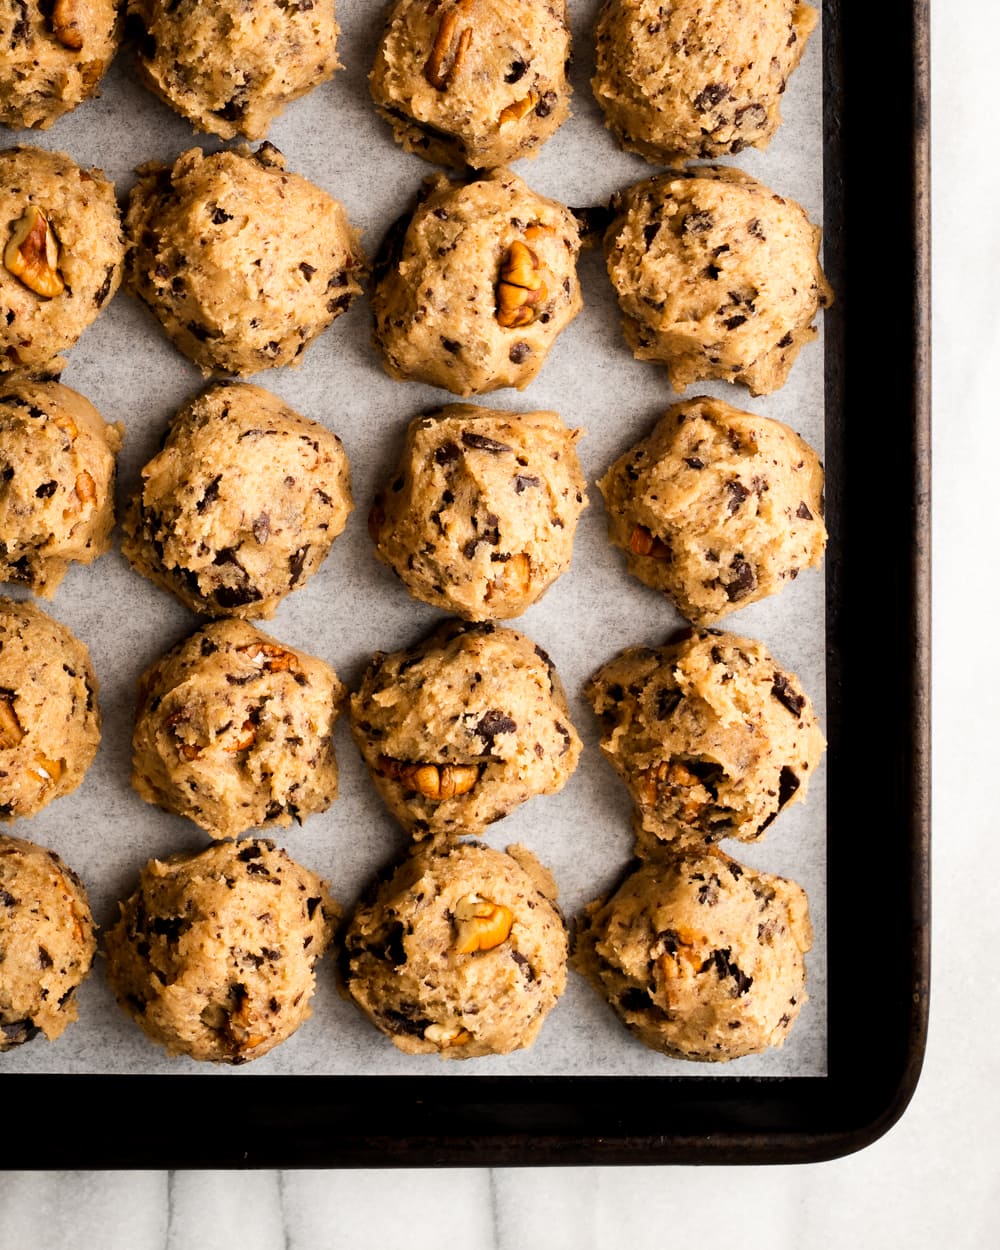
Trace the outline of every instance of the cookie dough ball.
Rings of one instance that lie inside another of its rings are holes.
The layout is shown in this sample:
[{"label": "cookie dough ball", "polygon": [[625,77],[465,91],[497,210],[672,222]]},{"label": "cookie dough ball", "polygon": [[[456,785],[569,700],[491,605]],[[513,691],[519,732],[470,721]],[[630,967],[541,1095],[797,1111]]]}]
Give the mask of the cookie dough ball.
[{"label": "cookie dough ball", "polygon": [[94,95],[117,49],[120,35],[119,6],[116,0],[56,0],[48,4],[19,2],[0,5],[0,46],[4,51],[0,64],[0,123],[15,128],[47,129],[53,122]]},{"label": "cookie dough ball", "polygon": [[348,462],[340,439],[318,423],[304,418],[266,390],[247,384],[219,384],[202,393],[176,415],[161,451],[142,469],[142,485],[130,501],[124,518],[122,550],[134,568],[202,615],[271,618],[284,598],[315,574],[345,524],[352,507]]},{"label": "cookie dough ball", "polygon": [[366,267],[358,235],[349,224],[342,205],[300,175],[286,172],[284,157],[267,142],[254,153],[245,147],[206,155],[197,147],[181,155],[171,168],[156,163],[142,167],[130,198],[125,227],[129,239],[128,280],[134,293],[149,306],[174,344],[207,374],[217,372],[242,376],[297,361],[311,341],[340,315],[361,291],[359,276]]},{"label": "cookie dough ball", "polygon": [[449,1060],[507,1053],[530,1046],[566,985],[567,929],[555,903],[556,889],[552,877],[524,847],[510,846],[505,854],[482,845],[463,844],[415,853],[359,904],[345,933],[341,958],[343,988],[369,1020],[406,1054],[438,1054]]},{"label": "cookie dough ball", "polygon": [[809,782],[826,745],[811,704],[795,675],[784,671],[760,642],[713,630],[697,630],[672,646],[627,649],[597,671],[584,690],[601,722],[601,749],[627,786],[637,807],[636,824],[642,843],[714,842],[725,837],[757,842],[782,809],[806,796]]},{"label": "cookie dough ball", "polygon": [[622,312],[625,336],[636,358],[665,364],[673,389],[683,391],[690,383],[712,378],[745,384],[754,395],[770,393],[783,385],[802,346],[816,338],[815,314],[832,302],[832,292],[819,263],[820,228],[812,225],[800,205],[776,194],[744,172],[730,168],[699,167],[685,175],[661,175],[637,184],[612,198],[614,219],[603,238],[607,267]]},{"label": "cookie dough ball", "polygon": [[746,868],[716,849],[708,848],[646,863],[634,870],[612,896],[597,900],[586,909],[576,929],[572,961],[635,1036],[646,1045],[671,1057],[699,1061],[727,1061],[781,1046],[807,998],[804,956],[813,943],[805,891],[792,881]]},{"label": "cookie dough ball", "polygon": [[385,369],[394,379],[421,381],[466,397],[504,387],[525,388],[537,374],[557,336],[579,312],[583,304],[575,268],[581,239],[575,217],[565,206],[535,194],[512,172],[502,168],[468,184],[453,184],[443,173],[426,180],[419,203],[409,219],[391,229],[373,291],[376,345],[382,352]]},{"label": "cookie dough ball", "polygon": [[339,910],[329,896],[327,883],[266,839],[221,843],[196,854],[182,853],[146,863],[136,892],[120,905],[120,917],[106,935],[107,979],[121,1007],[153,1041],[165,1047],[170,1055],[185,1055],[197,1060],[241,1065],[260,1057],[291,1036],[311,1014],[310,1002],[315,988],[314,967],[329,943]]},{"label": "cookie dough ball", "polygon": [[0,372],[59,372],[66,363],[58,354],[72,347],[118,289],[122,277],[124,242],[114,186],[96,169],[84,170],[64,154],[21,145],[0,151],[0,243],[3,249],[0,271]]},{"label": "cookie dough ball", "polygon": [[577,519],[586,505],[585,484],[574,446],[582,431],[568,429],[555,412],[510,413],[460,403],[412,420],[396,475],[376,497],[368,521],[378,557],[396,572],[412,596],[471,621],[520,616],[569,567]]},{"label": "cookie dough ball", "polygon": [[696,625],[711,624],[729,612],[780,591],[800,570],[821,564],[827,536],[823,518],[823,469],[814,451],[791,429],[782,423],[736,409],[719,400],[701,397],[671,407],[648,436],[618,458],[598,484],[607,504],[610,542],[627,553],[628,570],[642,582],[671,596],[685,616]]},{"label": "cookie dough ball", "polygon": [[98,685],[87,649],[66,627],[32,604],[0,597],[0,822],[34,815],[54,800],[70,793],[79,786],[96,753],[100,739],[100,715],[97,700]]},{"label": "cookie dough ball", "polygon": [[107,424],[87,399],[59,383],[0,382],[0,581],[24,583],[35,593],[51,599],[72,561],[89,564],[108,550],[114,521],[114,492],[117,454],[122,444],[123,426]]},{"label": "cookie dough ball", "polygon": [[427,0],[398,0],[390,13],[368,82],[376,105],[404,149],[443,165],[491,169],[523,157],[533,157],[569,116],[570,87],[565,74],[571,46],[564,0],[445,0],[436,4]]},{"label": "cookie dough ball", "polygon": [[547,654],[520,633],[507,629],[448,621],[412,648],[390,654],[376,653],[350,703],[352,732],[376,787],[392,813],[414,838],[478,833],[533,796],[560,791],[576,767],[582,745],[570,720],[563,687]]},{"label": "cookie dough ball", "polygon": [[190,819],[215,838],[232,837],[259,826],[284,826],[326,809],[337,796],[338,775],[333,745],[333,729],[345,692],[334,671],[319,659],[284,646],[244,621],[228,620],[204,626],[154,664],[141,677],[133,738],[132,785],[144,800]]},{"label": "cookie dough ball", "polygon": [[76,990],[90,972],[96,949],[93,918],[83,883],[55,852],[21,839],[0,835],[0,1054],[35,1038],[41,1031],[49,1041],[56,1039],[77,1016]]},{"label": "cookie dough ball", "polygon": [[128,0],[129,17],[142,31],[137,45],[139,72],[145,85],[198,129],[228,139],[241,135],[251,139],[264,138],[272,121],[289,104],[331,77],[339,65],[336,50],[338,31],[333,0],[294,2],[287,0],[214,0],[210,5],[194,0]]},{"label": "cookie dough ball", "polygon": [[818,20],[817,10],[797,0],[757,0],[749,7],[741,0],[677,0],[667,7],[655,0],[606,0],[596,25],[596,72],[591,83],[608,125],[624,147],[657,164],[680,165],[686,160],[734,155],[750,145],[765,149],[781,121],[780,98]]}]

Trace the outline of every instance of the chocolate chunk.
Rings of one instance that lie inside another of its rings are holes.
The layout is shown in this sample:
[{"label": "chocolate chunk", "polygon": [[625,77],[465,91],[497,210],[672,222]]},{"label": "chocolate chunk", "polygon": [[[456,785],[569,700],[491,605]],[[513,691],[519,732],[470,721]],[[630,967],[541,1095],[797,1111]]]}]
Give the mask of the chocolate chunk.
[{"label": "chocolate chunk", "polygon": [[270,525],[269,514],[265,512],[261,514],[252,522],[252,531],[256,542],[260,545],[264,545],[268,540],[270,533]]},{"label": "chocolate chunk", "polygon": [[647,224],[644,228],[643,232],[647,250],[651,245],[661,228],[661,223],[657,221]]},{"label": "chocolate chunk", "polygon": [[729,497],[727,504],[728,511],[733,514],[737,511],[741,505],[749,496],[751,491],[738,480],[731,480],[726,483],[726,487]]},{"label": "chocolate chunk", "polygon": [[504,81],[509,84],[517,83],[528,70],[528,63],[522,60],[518,59],[513,61],[504,77]]},{"label": "chocolate chunk", "polygon": [[381,957],[392,963],[393,967],[400,967],[406,963],[407,957],[404,945],[405,930],[401,922],[396,921],[389,928],[381,943],[382,947]]},{"label": "chocolate chunk", "polygon": [[462,345],[458,342],[442,336],[440,340],[443,347],[449,354],[456,355],[460,353]]},{"label": "chocolate chunk", "polygon": [[54,494],[57,489],[58,484],[54,480],[43,483],[37,487],[35,493],[37,498],[49,498]]},{"label": "chocolate chunk", "polygon": [[738,314],[725,319],[723,323],[727,329],[735,329],[747,322],[747,316],[740,314]]},{"label": "chocolate chunk", "polygon": [[290,586],[294,586],[301,577],[310,546],[308,544],[297,550],[289,559]]},{"label": "chocolate chunk", "polygon": [[791,768],[783,766],[779,776],[779,789],[778,800],[779,810],[789,802],[800,787],[800,780]]},{"label": "chocolate chunk", "polygon": [[728,598],[732,602],[736,602],[745,597],[756,588],[756,579],[752,568],[741,554],[736,554],[730,564],[731,571],[734,575],[732,580],[723,584]]},{"label": "chocolate chunk", "polygon": [[760,220],[755,218],[747,223],[747,229],[749,234],[761,241],[767,241]]},{"label": "chocolate chunk", "polygon": [[796,511],[796,516],[801,519],[806,520],[813,520],[813,515],[812,513],[804,501],[801,501]]},{"label": "chocolate chunk", "polygon": [[211,218],[213,224],[221,225],[228,221],[233,220],[233,215],[228,213],[219,206],[215,206],[212,211]]},{"label": "chocolate chunk", "polygon": [[114,266],[106,266],[106,274],[102,284],[95,293],[94,298],[94,303],[98,308],[102,307],[108,297],[114,272]]},{"label": "chocolate chunk", "polygon": [[512,363],[519,364],[524,362],[531,354],[531,347],[526,342],[518,341],[512,345],[509,351],[509,359]]},{"label": "chocolate chunk", "polygon": [[685,462],[692,470],[701,470],[705,467],[703,462],[700,458],[692,456],[694,457],[686,457]]},{"label": "chocolate chunk", "polygon": [[14,907],[17,903],[17,899],[2,887],[0,887],[0,905],[10,908]]},{"label": "chocolate chunk", "polygon": [[671,715],[680,703],[683,697],[682,691],[678,688],[661,688],[657,695],[657,715],[660,720],[665,720]]},{"label": "chocolate chunk", "polygon": [[535,112],[538,117],[543,118],[550,115],[557,102],[557,94],[553,91],[547,91],[542,95],[535,108]]},{"label": "chocolate chunk", "polygon": [[706,85],[700,93],[693,100],[694,107],[701,113],[707,112],[715,107],[731,93],[729,87],[719,82]]},{"label": "chocolate chunk", "polygon": [[436,463],[442,466],[456,462],[460,459],[462,454],[460,449],[454,442],[449,442],[439,447],[435,450],[434,456]]},{"label": "chocolate chunk", "polygon": [[32,1020],[28,1018],[19,1021],[7,1023],[0,1022],[0,1034],[3,1038],[6,1046],[17,1046],[30,1041],[40,1033],[40,1029],[34,1025]]},{"label": "chocolate chunk", "polygon": [[635,987],[630,987],[619,997],[619,1005],[623,1010],[634,1013],[645,1011],[654,1006],[653,1002],[648,992],[642,990]]},{"label": "chocolate chunk", "polygon": [[795,690],[787,676],[780,672],[775,672],[771,693],[796,719],[800,716],[806,702],[804,695]]},{"label": "chocolate chunk", "polygon": [[462,442],[466,447],[495,454],[499,454],[512,452],[512,447],[493,439],[468,431],[463,431],[461,438]]},{"label": "chocolate chunk", "polygon": [[681,234],[700,234],[711,230],[714,225],[714,218],[711,212],[703,210],[690,213],[685,217],[681,225]]},{"label": "chocolate chunk", "polygon": [[476,727],[475,733],[487,743],[492,744],[494,737],[499,734],[517,732],[517,723],[505,713],[497,709],[492,709],[483,716]]},{"label": "chocolate chunk", "polygon": [[220,586],[212,593],[212,597],[220,608],[232,608],[245,606],[251,603],[260,601],[262,597],[261,592],[254,587],[248,585],[239,587]]},{"label": "chocolate chunk", "polygon": [[515,493],[520,494],[528,487],[541,487],[541,480],[537,477],[531,475],[517,474],[514,479],[514,485]]}]

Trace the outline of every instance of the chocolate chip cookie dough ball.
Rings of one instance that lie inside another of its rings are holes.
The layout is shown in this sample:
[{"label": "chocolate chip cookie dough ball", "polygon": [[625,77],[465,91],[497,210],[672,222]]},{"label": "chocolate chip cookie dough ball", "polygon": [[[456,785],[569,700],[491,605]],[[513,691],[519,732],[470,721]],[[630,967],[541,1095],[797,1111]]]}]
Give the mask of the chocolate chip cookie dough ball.
[{"label": "chocolate chip cookie dough ball", "polygon": [[107,424],[89,401],[75,391],[56,383],[0,382],[0,580],[28,585],[34,593],[51,599],[72,561],[89,564],[108,550],[114,521],[114,491],[117,454],[122,444],[123,426]]},{"label": "chocolate chip cookie dough ball", "polygon": [[628,570],[640,581],[671,596],[685,616],[696,625],[712,624],[728,612],[778,592],[804,568],[820,565],[827,540],[823,516],[823,469],[816,454],[791,428],[779,422],[736,409],[719,400],[701,397],[671,407],[649,435],[619,457],[598,484],[607,504],[610,542],[627,553]]},{"label": "chocolate chip cookie dough ball", "polygon": [[124,243],[114,187],[97,169],[83,169],[64,154],[21,145],[0,151],[0,239],[3,249],[0,271],[0,372],[59,372],[66,363],[58,354],[71,348],[118,289],[122,275]]},{"label": "chocolate chip cookie dough ball", "polygon": [[591,83],[608,125],[625,148],[657,164],[680,165],[686,160],[734,155],[750,145],[765,149],[781,121],[780,98],[818,20],[816,10],[798,0],[759,0],[747,7],[742,0],[677,0],[667,7],[655,0],[606,0],[596,25],[596,72]]},{"label": "chocolate chip cookie dough ball", "polygon": [[479,169],[497,168],[519,158],[536,156],[539,148],[568,119],[570,88],[565,74],[571,45],[564,0],[399,0],[391,10],[369,79],[375,103],[403,148],[438,164]]},{"label": "chocolate chip cookie dough ball", "polygon": [[341,955],[342,988],[369,1020],[406,1054],[438,1054],[449,1060],[508,1053],[531,1045],[566,984],[567,937],[552,877],[524,847],[512,846],[504,853],[473,843],[450,847],[418,851],[402,863],[388,879],[377,883],[357,908],[346,930]]},{"label": "chocolate chip cookie dough ball", "polygon": [[194,821],[214,838],[234,837],[256,826],[285,826],[327,808],[337,796],[338,775],[333,745],[333,727],[345,692],[334,671],[319,659],[284,646],[244,621],[231,620],[205,625],[155,663],[141,676],[133,737],[132,784],[142,799]]},{"label": "chocolate chip cookie dough ball", "polygon": [[390,654],[376,653],[350,703],[352,732],[376,787],[392,813],[415,839],[478,833],[533,796],[560,791],[576,767],[582,745],[569,718],[564,690],[548,655],[523,635],[510,629],[448,621],[412,648]]},{"label": "chocolate chip cookie dough ball", "polygon": [[574,446],[582,431],[568,429],[555,412],[512,413],[459,404],[413,419],[408,429],[405,447],[397,473],[376,497],[368,520],[378,557],[393,569],[413,596],[468,620],[500,619],[520,616],[569,567],[577,519],[586,505],[585,484]]},{"label": "chocolate chip cookie dough ball", "polygon": [[286,171],[284,156],[266,142],[255,153],[244,147],[206,155],[197,147],[181,155],[171,168],[156,163],[142,167],[130,200],[125,224],[130,246],[126,271],[131,289],[151,309],[174,344],[207,374],[215,372],[241,376],[296,362],[313,339],[336,319],[361,291],[359,277],[366,266],[357,233],[348,222],[343,206],[305,178]]},{"label": "chocolate chip cookie dough ball", "polygon": [[413,216],[391,229],[374,288],[375,341],[388,374],[395,379],[421,381],[466,397],[504,387],[525,388],[538,372],[559,333],[571,322],[583,306],[575,267],[581,241],[576,220],[565,206],[535,194],[511,171],[502,168],[467,184],[452,183],[443,173],[426,180]]},{"label": "chocolate chip cookie dough ball", "polygon": [[627,786],[636,805],[636,825],[641,847],[736,838],[745,842],[758,841],[783,808],[806,797],[809,782],[826,745],[811,704],[795,675],[784,671],[760,642],[713,630],[698,630],[671,646],[628,649],[599,669],[584,690],[601,722],[601,750]]},{"label": "chocolate chip cookie dough ball", "polygon": [[712,378],[745,384],[755,396],[770,393],[783,385],[802,346],[818,336],[813,322],[818,311],[832,303],[832,291],[823,274],[818,257],[821,233],[797,203],[779,196],[741,170],[699,166],[686,175],[661,175],[642,182],[611,198],[614,219],[603,238],[607,267],[622,312],[625,336],[636,358],[665,364],[672,387],[680,392],[693,382]]},{"label": "chocolate chip cookie dough ball", "polygon": [[673,1058],[711,1062],[731,1060],[781,1046],[806,1000],[804,956],[813,943],[806,893],[794,882],[742,866],[718,850],[710,848],[671,856],[638,866],[610,898],[599,899],[587,907],[576,929],[572,962],[616,1012],[624,1025],[644,1044]]},{"label": "chocolate chip cookie dough ball", "polygon": [[53,122],[94,95],[117,49],[120,35],[119,6],[116,0],[56,0],[48,4],[16,2],[0,5],[0,113],[0,123],[15,128],[47,129]]},{"label": "chocolate chip cookie dough ball", "polygon": [[220,1063],[241,1064],[257,1059],[291,1036],[310,1015],[315,983],[314,967],[329,943],[339,909],[329,896],[327,883],[266,839],[217,844],[197,854],[183,853],[149,861],[141,873],[138,890],[120,905],[120,917],[106,935],[107,977],[121,1007],[153,1041],[165,1047],[170,1055]]},{"label": "chocolate chip cookie dough ball", "polygon": [[142,470],[141,486],[130,501],[124,517],[122,550],[134,568],[202,615],[271,618],[282,600],[315,573],[344,527],[352,507],[348,462],[340,439],[323,426],[298,414],[273,394],[250,384],[218,384],[207,389],[182,409],[173,422],[162,449]]},{"label": "chocolate chip cookie dough ball", "polygon": [[87,649],[68,629],[33,604],[0,598],[0,820],[7,821],[34,815],[51,802],[77,789],[96,753],[100,739],[100,716],[97,700],[98,685]]}]

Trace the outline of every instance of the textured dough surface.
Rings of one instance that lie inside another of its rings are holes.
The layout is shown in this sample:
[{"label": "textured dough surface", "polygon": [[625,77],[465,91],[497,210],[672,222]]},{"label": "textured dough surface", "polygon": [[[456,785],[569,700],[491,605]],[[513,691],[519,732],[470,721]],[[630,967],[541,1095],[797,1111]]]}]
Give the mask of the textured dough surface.
[{"label": "textured dough surface", "polygon": [[[512,846],[505,854],[485,846],[465,843],[442,849],[419,850],[402,863],[387,880],[378,881],[356,909],[344,936],[341,961],[342,987],[370,1021],[407,1054],[437,1053],[449,1060],[507,1053],[530,1046],[566,983],[567,937],[551,876],[524,847]],[[478,921],[474,913],[494,913]]]},{"label": "textured dough surface", "polygon": [[639,845],[656,848],[659,842],[713,842],[727,837],[756,842],[786,805],[804,799],[826,744],[811,704],[795,675],[784,671],[761,643],[721,631],[701,629],[670,646],[629,648],[597,670],[584,690],[601,722],[601,749],[629,789],[635,804]]},{"label": "textured dough surface", "polygon": [[607,123],[624,147],[657,164],[678,165],[689,159],[708,159],[737,154],[749,145],[765,149],[781,121],[780,98],[818,20],[816,10],[798,0],[674,0],[668,7],[656,0],[606,0],[595,29],[596,59],[592,86]]},{"label": "textured dough surface", "polygon": [[797,883],[743,866],[714,848],[665,857],[637,867],[610,898],[599,899],[586,908],[575,931],[572,966],[590,981],[631,1032],[645,1045],[673,1057],[699,1061],[727,1061],[781,1046],[806,1000],[804,955],[813,943],[806,894]]},{"label": "textured dough surface", "polygon": [[86,646],[59,622],[33,604],[0,598],[0,820],[7,821],[35,814],[52,801],[70,793],[79,786],[96,753],[102,728],[97,700],[98,684]]},{"label": "textured dough surface", "polygon": [[62,0],[48,5],[17,0],[0,5],[0,113],[0,123],[13,128],[47,129],[53,122],[94,95],[117,49],[120,35],[119,6],[117,0]]},{"label": "textured dough surface", "polygon": [[[490,624],[468,625],[449,620],[412,648],[390,654],[376,653],[350,703],[352,732],[379,793],[399,822],[415,837],[476,834],[530,798],[559,791],[576,767],[582,745],[570,720],[563,688],[549,656],[522,634]],[[433,765],[429,786],[425,777],[423,790],[412,766]],[[448,793],[451,780],[474,781],[470,789]],[[438,776],[445,795],[433,793]]]},{"label": "textured dough surface", "polygon": [[0,382],[0,580],[25,584],[35,593],[51,599],[72,560],[88,565],[109,549],[115,503],[116,457],[122,443],[123,425],[108,425],[86,397],[58,383]]},{"label": "textured dough surface", "polygon": [[315,337],[335,320],[361,291],[360,278],[365,262],[357,232],[351,227],[341,204],[302,176],[286,171],[284,157],[268,142],[254,152],[245,147],[206,155],[196,147],[179,156],[172,168],[155,163],[142,167],[129,201],[125,225],[130,244],[127,272],[131,290],[150,307],[173,343],[206,373],[250,374],[268,368],[295,363]]},{"label": "textured dough surface", "polygon": [[571,39],[563,0],[399,0],[390,13],[368,82],[377,107],[403,148],[438,164],[479,169],[495,168],[524,157],[533,157],[569,116],[570,87],[566,75]]},{"label": "textured dough surface", "polygon": [[[381,350],[386,371],[395,379],[421,381],[466,397],[504,387],[524,388],[536,376],[556,338],[583,307],[575,265],[581,244],[578,223],[567,207],[533,193],[521,179],[506,169],[499,169],[467,184],[456,184],[441,173],[426,180],[413,216],[391,229],[372,295],[376,346]],[[526,324],[506,326],[499,323],[499,285],[513,245],[526,248],[536,262],[531,280],[543,284],[525,306]]]},{"label": "textured dough surface", "polygon": [[395,475],[376,497],[368,521],[379,559],[393,569],[413,596],[468,620],[503,619],[519,616],[569,567],[577,521],[586,503],[586,487],[574,445],[583,431],[568,429],[555,412],[512,413],[457,403],[415,419],[409,424],[404,450]]},{"label": "textured dough surface", "polygon": [[141,677],[133,737],[132,784],[143,799],[194,821],[214,838],[234,837],[257,826],[284,826],[327,808],[337,796],[338,777],[332,734],[345,692],[333,669],[319,659],[287,647],[242,620],[227,620],[205,625],[155,663]]},{"label": "textured dough surface", "polygon": [[344,527],[352,507],[348,461],[340,439],[323,426],[300,415],[272,393],[250,384],[219,384],[208,388],[177,413],[161,450],[142,470],[140,487],[128,504],[123,521],[122,550],[134,568],[202,615],[270,618],[286,595],[302,586],[316,572]]},{"label": "textured dough surface", "polygon": [[603,239],[608,273],[618,297],[626,340],[637,359],[664,363],[674,390],[682,391],[693,382],[713,378],[746,385],[754,395],[769,394],[783,385],[802,346],[818,336],[813,322],[818,311],[832,303],[832,291],[819,265],[820,228],[812,225],[803,209],[742,171],[727,167],[695,167],[685,175],[663,174],[641,182],[612,197],[613,220]]},{"label": "textured dough surface", "polygon": [[735,409],[721,400],[700,397],[671,407],[647,437],[625,452],[598,483],[607,504],[610,542],[626,552],[628,570],[642,582],[671,596],[685,616],[696,625],[711,624],[731,611],[778,592],[804,568],[820,565],[827,540],[823,516],[823,469],[816,454],[791,428],[777,421]]},{"label": "textured dough surface", "polygon": [[54,1041],[78,1015],[75,991],[90,972],[96,948],[93,918],[83,883],[55,852],[25,840],[0,834],[0,1054],[41,1034]]},{"label": "textured dough surface", "polygon": [[0,262],[0,372],[59,372],[66,362],[58,354],[71,348],[116,292],[121,282],[125,248],[114,186],[97,169],[82,169],[66,154],[25,146],[15,146],[0,151],[0,246],[4,251],[27,211],[33,207],[43,212],[58,245],[56,268],[65,288],[51,299],[37,293]]},{"label": "textured dough surface", "polygon": [[314,966],[327,948],[338,913],[325,882],[266,839],[217,844],[197,854],[183,853],[146,863],[136,892],[120,905],[120,917],[106,935],[107,977],[120,1006],[154,1042],[165,1046],[169,1054],[222,1063],[243,1064],[260,1057],[291,1036],[310,1015],[315,983]]}]

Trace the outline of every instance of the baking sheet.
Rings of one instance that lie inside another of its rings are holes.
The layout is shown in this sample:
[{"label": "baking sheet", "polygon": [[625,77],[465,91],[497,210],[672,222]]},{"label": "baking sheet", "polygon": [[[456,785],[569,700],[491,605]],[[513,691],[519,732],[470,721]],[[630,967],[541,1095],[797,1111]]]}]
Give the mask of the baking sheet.
[{"label": "baking sheet", "polygon": [[[502,390],[472,401],[513,411],[551,407],[587,434],[578,446],[591,500],[578,528],[572,568],[539,603],[513,623],[552,655],[569,693],[572,716],[585,744],[579,767],[561,794],[533,800],[490,829],[485,840],[498,849],[521,841],[551,867],[568,917],[614,882],[631,853],[630,808],[625,790],[599,753],[594,717],[579,691],[595,668],[627,645],[658,644],[684,622],[665,599],[627,575],[621,553],[609,548],[597,477],[675,401],[663,370],[631,359],[599,252],[586,252],[580,262],[585,310],[560,337],[539,375],[525,391]],[[530,1051],[460,1064],[401,1054],[337,993],[331,958],[320,963],[312,1017],[292,1038],[265,1057],[236,1069],[165,1056],[116,1006],[99,962],[79,993],[80,1019],[53,1044],[40,1039],[0,1057],[0,1071],[24,1073],[276,1074],[818,1076],[827,1073],[825,763],[811,781],[808,800],[783,813],[760,845],[721,844],[742,862],[796,879],[807,889],[816,936],[807,968],[809,999],[783,1049],[719,1066],[672,1061],[641,1046],[576,973]],[[350,460],[356,510],[318,575],[287,599],[264,631],[326,659],[352,689],[373,651],[395,649],[422,637],[443,615],[413,600],[373,555],[365,524],[370,498],[396,463],[406,425],[414,414],[455,398],[438,389],[388,379],[370,342],[370,306],[363,297],[306,351],[301,368],[264,371],[252,379],[342,436]],[[129,785],[131,726],[136,680],[146,666],[200,623],[187,610],[133,572],[116,550],[88,568],[72,568],[48,609],[88,644],[101,684],[104,735],[98,756],[78,791],[7,831],[53,848],[84,877],[99,926],[107,928],[147,859],[209,844],[200,828],[142,803]],[[381,28],[381,9],[366,0],[339,0],[341,72],[280,117],[268,135],[294,169],[342,200],[370,255],[433,167],[399,150],[371,104],[365,81]],[[147,310],[121,291],[71,352],[62,380],[127,429],[119,467],[119,500],[130,494],[174,411],[206,384],[197,369],[173,348]],[[193,145],[217,149],[137,84],[126,48],[111,69],[101,95],[44,132],[3,132],[0,147],[20,142],[64,150],[80,163],[102,167],[123,200],[144,160],[169,160]],[[346,909],[378,868],[402,854],[407,841],[381,806],[342,718],[336,729],[341,795],[329,810],[287,830],[266,831],[299,861],[324,875]],[[534,159],[513,166],[532,188],[575,207],[603,203],[613,191],[656,172],[644,160],[617,150],[590,92],[592,28],[600,0],[569,0],[574,40],[573,117]],[[767,152],[746,152],[731,161],[802,204],[814,222],[822,222],[822,33],[817,29],[783,99],[784,123]],[[825,723],[823,571],[809,570],[774,598],[730,614],[720,626],[761,640],[801,679]],[[803,349],[786,385],[774,395],[752,399],[744,389],[711,382],[689,388],[787,422],[822,453],[824,438],[823,341]]]}]

